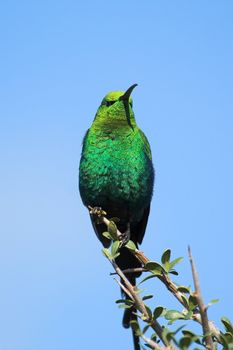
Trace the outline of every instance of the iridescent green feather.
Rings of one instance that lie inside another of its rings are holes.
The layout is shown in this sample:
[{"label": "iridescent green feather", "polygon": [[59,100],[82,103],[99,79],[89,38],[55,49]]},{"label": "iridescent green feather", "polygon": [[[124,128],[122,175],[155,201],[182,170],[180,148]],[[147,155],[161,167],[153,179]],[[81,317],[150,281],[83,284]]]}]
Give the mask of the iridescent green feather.
[{"label": "iridescent green feather", "polygon": [[[144,209],[148,206],[151,200],[153,181],[153,168],[151,160],[151,153],[149,144],[147,138],[137,126],[132,108],[132,97],[129,101],[130,119],[131,126],[128,123],[123,102],[118,100],[124,92],[111,92],[103,99],[102,103],[97,112],[93,123],[91,127],[84,138],[82,156],[80,166],[80,190],[83,201],[86,206],[100,206],[108,212],[108,206],[114,203],[114,207],[110,210],[115,213],[120,210],[121,205],[128,208],[124,211],[122,210],[123,216],[127,216],[130,212],[130,221],[140,221],[142,217]],[[117,101],[113,104],[108,106],[109,101]]]}]

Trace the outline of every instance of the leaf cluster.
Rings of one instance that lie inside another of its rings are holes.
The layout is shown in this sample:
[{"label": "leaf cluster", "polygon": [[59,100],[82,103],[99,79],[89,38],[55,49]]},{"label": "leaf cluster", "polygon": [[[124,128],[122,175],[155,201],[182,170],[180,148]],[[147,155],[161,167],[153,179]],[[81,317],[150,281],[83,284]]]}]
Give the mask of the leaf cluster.
[{"label": "leaf cluster", "polygon": [[[139,310],[135,301],[129,298],[125,299],[120,299],[116,301],[120,308],[136,310],[137,320],[131,321],[131,326],[137,336],[141,337],[144,342],[143,349],[147,348],[156,349],[162,348],[162,343],[170,349],[176,349],[186,350],[192,348],[199,350],[202,349],[215,350],[219,345],[224,350],[233,350],[233,327],[230,321],[225,317],[220,318],[225,330],[221,331],[214,326],[209,334],[205,334],[203,324],[201,312],[197,297],[196,290],[192,290],[190,286],[180,285],[172,281],[171,277],[179,275],[175,267],[183,260],[182,256],[171,260],[171,249],[166,249],[161,256],[160,262],[148,260],[142,268],[149,274],[141,279],[135,288],[135,292],[139,295],[146,311],[146,315]],[[144,302],[153,298],[153,294],[144,294],[144,290],[138,289],[140,285],[153,278],[159,279],[181,304],[181,309],[169,309],[165,306],[155,304],[154,307],[150,307]],[[102,234],[110,240],[110,249],[104,248],[102,253],[112,262],[120,253],[120,249],[122,246],[122,242],[117,234],[117,218],[113,218],[108,225],[107,231]],[[129,241],[124,246],[134,255],[137,249],[133,241]],[[192,328],[193,322],[198,322],[201,327],[200,334],[196,334]],[[206,306],[206,310],[212,305],[219,301],[213,298]],[[213,346],[210,348],[207,341],[207,337],[211,337]],[[187,322],[191,327],[191,329],[186,329]],[[186,323],[184,324],[177,324],[181,321]]]}]

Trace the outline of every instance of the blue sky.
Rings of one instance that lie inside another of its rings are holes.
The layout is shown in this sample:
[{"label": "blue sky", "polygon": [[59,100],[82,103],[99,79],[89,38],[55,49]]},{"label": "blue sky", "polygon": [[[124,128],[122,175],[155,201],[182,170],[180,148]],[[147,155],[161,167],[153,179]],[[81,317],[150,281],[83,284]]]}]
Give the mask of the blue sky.
[{"label": "blue sky", "polygon": [[[148,229],[141,249],[155,261],[167,247],[171,248],[175,257],[184,256],[184,262],[180,265],[178,283],[191,284],[191,275],[187,255],[187,244],[191,245],[198,269],[205,301],[218,297],[221,301],[210,310],[210,316],[218,325],[220,316],[225,315],[233,320],[232,251],[233,217],[232,213],[233,179],[233,105],[232,101],[233,85],[233,5],[232,1],[173,1],[149,0],[145,2],[125,1],[112,2],[98,1],[26,1],[5,1],[0,10],[1,54],[0,112],[1,198],[0,273],[1,278],[0,297],[0,350],[66,350],[94,348],[104,350],[130,347],[131,333],[121,328],[122,311],[113,303],[119,296],[118,287],[109,275],[111,267],[101,254],[101,246],[94,234],[87,213],[81,202],[78,191],[78,167],[83,135],[90,125],[101,100],[108,91],[126,89],[135,82],[139,85],[133,92],[135,114],[139,124],[150,140],[156,172],[156,183]],[[150,283],[147,290],[155,294],[154,305],[163,305],[173,308],[180,308],[160,283]]]}]

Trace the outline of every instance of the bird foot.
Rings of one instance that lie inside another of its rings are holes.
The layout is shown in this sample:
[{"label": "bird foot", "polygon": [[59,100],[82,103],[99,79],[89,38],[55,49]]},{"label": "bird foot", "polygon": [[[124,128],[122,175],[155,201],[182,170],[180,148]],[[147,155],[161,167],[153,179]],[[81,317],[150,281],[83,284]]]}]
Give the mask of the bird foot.
[{"label": "bird foot", "polygon": [[95,215],[99,217],[104,216],[107,214],[102,208],[97,206],[95,207],[88,206],[88,208],[90,212],[91,215]]},{"label": "bird foot", "polygon": [[101,223],[102,222],[101,218],[107,214],[101,207],[96,207],[98,206],[94,207],[88,206],[88,207],[90,214],[91,215],[96,217],[96,221],[97,223]]},{"label": "bird foot", "polygon": [[126,245],[130,239],[130,225],[128,222],[127,229],[124,233],[122,233],[119,238],[119,239],[122,243],[122,246]]}]

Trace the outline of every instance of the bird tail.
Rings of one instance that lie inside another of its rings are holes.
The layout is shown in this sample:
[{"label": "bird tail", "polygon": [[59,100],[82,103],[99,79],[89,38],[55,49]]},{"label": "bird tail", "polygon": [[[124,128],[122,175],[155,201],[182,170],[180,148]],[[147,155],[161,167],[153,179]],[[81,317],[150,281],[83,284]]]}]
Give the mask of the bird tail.
[{"label": "bird tail", "polygon": [[130,324],[130,321],[135,320],[137,321],[137,317],[135,314],[137,310],[134,308],[132,309],[125,309],[125,311],[123,317],[122,323],[124,328],[128,328],[131,327],[133,339],[134,346],[134,350],[140,350],[140,343],[139,336],[136,335],[133,328]]},{"label": "bird tail", "polygon": [[134,350],[140,350],[140,343],[139,336],[136,335],[133,328],[130,323],[132,320],[136,320],[137,322],[136,310],[137,312],[136,308],[132,308],[128,309],[125,309],[123,317],[122,322],[124,328],[128,328],[131,327],[133,339],[134,346]]},{"label": "bird tail", "polygon": [[[134,346],[134,350],[139,350],[141,349],[140,345],[140,341],[139,336],[136,335],[132,327],[131,326],[133,339]],[[134,315],[136,320],[137,320],[137,317],[138,316]]]},{"label": "bird tail", "polygon": [[133,330],[132,331],[134,346],[134,350],[141,350],[139,338],[137,335],[136,336]]}]

